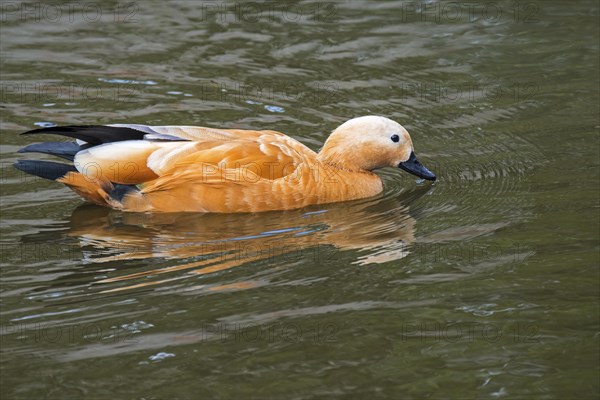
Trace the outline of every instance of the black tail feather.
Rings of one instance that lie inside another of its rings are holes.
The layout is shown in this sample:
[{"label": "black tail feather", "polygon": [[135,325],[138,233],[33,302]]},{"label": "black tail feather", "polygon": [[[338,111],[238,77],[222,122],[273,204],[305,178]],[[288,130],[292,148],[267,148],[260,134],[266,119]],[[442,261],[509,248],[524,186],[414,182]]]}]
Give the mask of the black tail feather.
[{"label": "black tail feather", "polygon": [[146,133],[132,128],[96,125],[82,125],[80,126],[60,126],[37,129],[22,133],[23,135],[38,134],[52,134],[70,137],[82,140],[91,145],[96,145],[113,142],[128,140],[143,140]]},{"label": "black tail feather", "polygon": [[38,143],[29,145],[23,148],[18,151],[19,153],[34,152],[48,154],[53,155],[64,158],[68,160],[73,161],[76,153],[90,146],[83,145],[85,146],[79,146],[76,142],[47,142],[45,143]]},{"label": "black tail feather", "polygon": [[114,185],[114,189],[109,192],[109,196],[119,202],[122,202],[125,195],[135,192],[139,192],[139,190],[135,185],[117,184],[112,184]]},{"label": "black tail feather", "polygon": [[[88,126],[61,126],[38,129],[22,133],[23,135],[44,134],[56,134],[81,140],[87,143],[81,145],[75,142],[53,142],[37,143],[26,146],[17,152],[21,153],[34,152],[48,154],[61,157],[68,160],[73,161],[77,152],[101,144],[129,140],[143,140],[147,132],[125,127],[93,125]],[[36,160],[19,160],[13,165],[17,169],[32,175],[51,180],[56,180],[63,177],[69,172],[77,172],[76,168],[72,165],[56,162]],[[140,191],[135,185],[113,184],[112,190],[108,193],[110,197],[120,202],[127,194]],[[178,138],[165,135],[164,140],[184,140]]]},{"label": "black tail feather", "polygon": [[29,174],[50,180],[55,180],[64,176],[69,172],[77,172],[76,168],[72,165],[62,163],[36,160],[19,160],[14,164],[14,167]]}]

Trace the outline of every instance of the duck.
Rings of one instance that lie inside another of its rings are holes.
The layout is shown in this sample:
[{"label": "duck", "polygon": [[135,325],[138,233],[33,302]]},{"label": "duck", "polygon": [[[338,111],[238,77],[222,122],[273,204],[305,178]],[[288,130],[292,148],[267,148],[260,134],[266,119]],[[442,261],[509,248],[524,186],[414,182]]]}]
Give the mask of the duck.
[{"label": "duck", "polygon": [[76,141],[35,143],[20,149],[20,153],[36,152],[61,157],[71,163],[25,159],[18,160],[14,165],[20,171],[64,184],[88,202],[126,212],[167,212],[246,213],[299,209],[310,205],[349,201],[375,196],[383,191],[383,180],[373,171],[387,167],[398,168],[425,180],[434,181],[437,177],[417,160],[409,133],[401,124],[383,116],[362,116],[345,121],[331,133],[318,153],[285,134],[271,130],[224,129],[196,126],[155,126],[130,124],[54,126],[27,131],[23,135],[53,134],[72,138]]}]

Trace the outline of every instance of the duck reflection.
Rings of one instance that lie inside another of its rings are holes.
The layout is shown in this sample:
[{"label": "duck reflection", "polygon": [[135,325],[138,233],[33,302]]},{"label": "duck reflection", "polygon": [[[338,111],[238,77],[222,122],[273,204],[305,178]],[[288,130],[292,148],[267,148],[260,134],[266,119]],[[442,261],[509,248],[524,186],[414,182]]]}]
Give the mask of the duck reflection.
[{"label": "duck reflection", "polygon": [[[182,278],[176,271],[184,271],[188,274],[203,275],[226,270],[251,262],[263,261],[279,267],[301,260],[310,264],[328,265],[343,251],[355,251],[353,263],[360,265],[389,262],[405,257],[415,239],[415,219],[408,213],[408,205],[428,190],[420,187],[402,194],[346,203],[341,203],[291,211],[249,214],[125,213],[91,205],[83,205],[74,210],[69,222],[68,236],[77,238],[82,249],[84,262],[97,263],[134,260],[146,260],[160,267],[99,280],[95,282],[106,286],[103,292],[113,292],[155,285]],[[208,290],[232,290],[253,287],[253,282],[246,281],[212,286]]]}]

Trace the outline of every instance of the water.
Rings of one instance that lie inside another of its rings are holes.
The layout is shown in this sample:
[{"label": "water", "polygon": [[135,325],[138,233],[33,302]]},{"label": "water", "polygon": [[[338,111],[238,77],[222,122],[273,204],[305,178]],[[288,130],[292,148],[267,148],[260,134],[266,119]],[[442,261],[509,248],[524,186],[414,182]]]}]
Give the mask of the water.
[{"label": "water", "polygon": [[[475,3],[427,2],[260,3],[113,2],[48,5],[3,3],[1,37],[2,125],[2,261],[0,294],[1,398],[425,398],[590,399],[599,397],[598,150],[598,4],[594,1],[552,1]],[[376,198],[291,211],[245,215],[125,214],[84,204],[65,187],[21,174],[12,168],[16,150],[31,140],[17,133],[40,126],[105,123],[181,124],[280,130],[318,150],[331,130],[350,117],[376,113],[400,121],[411,132],[419,159],[440,177],[433,185],[396,170],[382,170],[386,191]]]}]

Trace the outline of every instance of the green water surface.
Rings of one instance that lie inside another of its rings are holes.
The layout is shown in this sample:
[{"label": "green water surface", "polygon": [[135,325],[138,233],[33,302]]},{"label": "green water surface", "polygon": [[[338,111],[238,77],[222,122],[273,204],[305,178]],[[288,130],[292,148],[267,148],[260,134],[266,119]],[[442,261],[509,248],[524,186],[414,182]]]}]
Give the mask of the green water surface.
[{"label": "green water surface", "polygon": [[[0,35],[1,145],[0,392],[2,399],[317,399],[325,398],[454,399],[597,399],[600,395],[599,310],[599,5],[597,1],[513,1],[477,2],[352,0],[341,2],[204,2],[178,1],[43,3],[2,2]],[[126,214],[86,204],[62,185],[21,174],[10,165],[19,158],[52,159],[44,156],[15,154],[25,143],[50,139],[17,135],[36,126],[120,123],[187,125],[280,130],[318,150],[331,130],[350,117],[379,114],[401,122],[411,133],[419,159],[439,176],[435,184],[421,182],[399,170],[382,170],[386,191],[375,198],[285,212],[230,215],[164,214]]]}]

